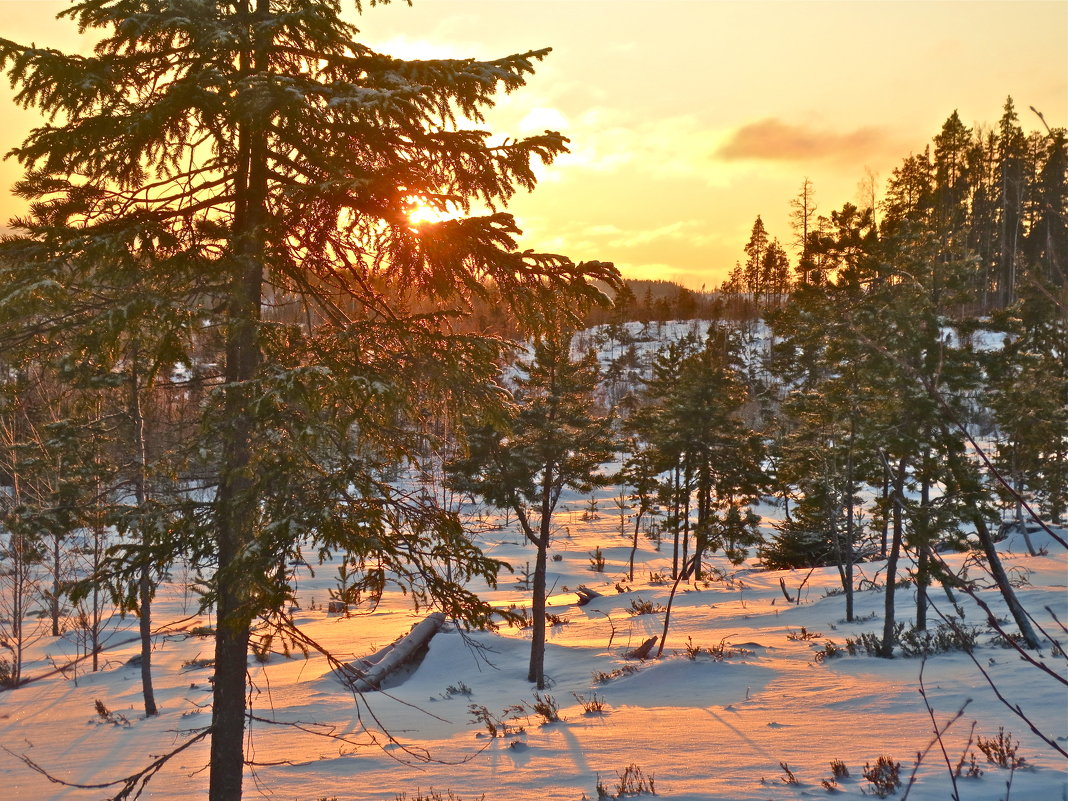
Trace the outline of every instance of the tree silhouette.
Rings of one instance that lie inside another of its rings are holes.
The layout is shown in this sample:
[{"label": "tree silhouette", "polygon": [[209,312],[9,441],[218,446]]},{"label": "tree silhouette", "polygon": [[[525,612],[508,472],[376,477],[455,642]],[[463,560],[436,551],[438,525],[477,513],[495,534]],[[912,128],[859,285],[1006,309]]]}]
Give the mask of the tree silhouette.
[{"label": "tree silhouette", "polygon": [[[500,398],[491,386],[502,344],[491,338],[453,334],[448,324],[491,286],[528,326],[580,313],[584,302],[601,298],[591,279],[618,282],[610,265],[518,250],[514,219],[500,209],[517,189],[534,187],[534,162],[550,162],[565,149],[565,138],[553,132],[496,144],[478,126],[496,91],[520,88],[546,49],[493,60],[400,61],[363,46],[335,0],[240,0],[230,3],[83,0],[62,13],[83,29],[101,31],[93,55],[79,56],[0,40],[0,61],[18,87],[17,102],[42,109],[48,117],[14,153],[27,172],[16,190],[33,204],[3,247],[5,303],[20,305],[13,329],[18,336],[49,338],[53,364],[62,362],[66,333],[105,323],[113,344],[131,343],[150,330],[173,333],[163,341],[202,343],[217,336],[219,372],[207,376],[194,468],[213,477],[209,500],[191,499],[182,524],[150,544],[152,561],[167,565],[181,553],[215,569],[205,601],[218,611],[211,747],[210,799],[220,801],[241,796],[247,650],[253,620],[281,608],[290,591],[283,566],[305,539],[317,549],[352,552],[373,590],[390,574],[413,586],[415,600],[478,621],[489,611],[460,586],[472,572],[493,580],[497,566],[469,545],[454,516],[407,500],[381,479],[386,466],[413,452],[404,421],[425,403],[494,407]],[[419,204],[462,215],[445,222],[414,224],[409,215]],[[134,577],[142,563],[127,549],[107,567],[114,575]],[[437,575],[439,553],[448,553],[452,580]],[[115,346],[94,354],[105,365],[127,349]],[[189,359],[201,370],[193,353],[159,353],[157,361]]]}]

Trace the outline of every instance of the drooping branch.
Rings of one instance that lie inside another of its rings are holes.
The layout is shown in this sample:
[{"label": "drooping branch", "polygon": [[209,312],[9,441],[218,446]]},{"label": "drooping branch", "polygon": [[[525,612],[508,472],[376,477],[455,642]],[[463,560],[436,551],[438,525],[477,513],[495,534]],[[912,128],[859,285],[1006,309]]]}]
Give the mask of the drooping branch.
[{"label": "drooping branch", "polygon": [[207,736],[211,731],[211,727],[207,727],[176,748],[156,758],[141,770],[126,777],[109,782],[94,784],[84,784],[69,782],[53,775],[26,755],[13,752],[5,746],[0,746],[8,754],[18,759],[52,783],[75,789],[106,789],[114,787],[120,788],[115,794],[109,797],[108,801],[122,801],[139,798],[149,782],[170,760]]}]

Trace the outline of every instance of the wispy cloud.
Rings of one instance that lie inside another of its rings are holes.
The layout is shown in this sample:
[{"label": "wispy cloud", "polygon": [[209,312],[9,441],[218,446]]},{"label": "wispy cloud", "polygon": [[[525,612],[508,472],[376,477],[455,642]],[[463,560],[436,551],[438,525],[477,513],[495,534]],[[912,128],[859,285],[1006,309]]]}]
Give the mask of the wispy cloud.
[{"label": "wispy cloud", "polygon": [[739,127],[714,151],[717,157],[724,160],[760,160],[793,161],[820,159],[855,161],[885,148],[889,144],[883,131],[874,127],[864,127],[845,132],[828,131],[789,123],[773,116]]}]

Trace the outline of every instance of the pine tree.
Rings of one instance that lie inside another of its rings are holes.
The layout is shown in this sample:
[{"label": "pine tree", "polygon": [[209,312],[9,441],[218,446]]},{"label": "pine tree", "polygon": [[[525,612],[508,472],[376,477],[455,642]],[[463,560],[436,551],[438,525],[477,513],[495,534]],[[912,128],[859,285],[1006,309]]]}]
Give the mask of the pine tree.
[{"label": "pine tree", "polygon": [[[610,266],[518,250],[513,218],[498,210],[517,189],[534,186],[534,161],[551,162],[566,146],[555,132],[490,146],[488,132],[463,128],[460,119],[479,124],[497,89],[516,90],[547,51],[534,51],[487,62],[464,60],[399,61],[363,46],[335,0],[238,0],[230,4],[136,0],[82,0],[63,13],[83,29],[101,31],[93,56],[74,56],[0,39],[0,61],[18,87],[17,102],[41,108],[51,120],[34,130],[15,154],[27,171],[17,190],[33,204],[3,249],[5,298],[37,313],[32,326],[58,337],[72,320],[55,318],[48,310],[72,308],[82,292],[102,289],[119,342],[136,342],[150,321],[199,341],[219,331],[222,369],[206,389],[197,469],[216,476],[213,498],[191,510],[178,527],[152,543],[152,560],[166,566],[182,552],[215,569],[206,602],[218,607],[209,798],[239,799],[242,787],[246,657],[252,621],[282,608],[290,590],[282,566],[305,537],[321,549],[355,553],[369,586],[382,586],[388,574],[412,585],[417,603],[436,603],[452,614],[482,621],[489,611],[458,585],[472,572],[492,580],[497,566],[470,546],[452,515],[411,504],[380,479],[383,466],[413,452],[403,422],[418,402],[492,407],[499,396],[489,389],[500,350],[497,340],[450,333],[449,321],[492,285],[529,325],[581,311],[582,302],[600,298],[590,279],[617,283]],[[413,224],[408,214],[418,204],[469,215],[476,202],[492,211],[436,224]],[[134,580],[141,562],[128,557],[110,567]],[[439,577],[433,554],[450,556],[453,582]],[[285,304],[302,312],[298,322],[264,312]],[[417,301],[435,304],[430,313],[414,312]]]},{"label": "pine tree", "polygon": [[451,485],[459,491],[476,494],[498,508],[513,511],[525,537],[537,549],[532,580],[532,640],[528,680],[545,689],[545,616],[547,553],[552,537],[552,520],[562,492],[567,487],[584,493],[609,479],[597,473],[599,466],[614,455],[610,419],[596,412],[594,396],[600,374],[593,352],[580,360],[571,360],[571,335],[560,333],[541,339],[534,343],[533,358],[515,381],[516,410],[499,426],[479,426],[470,436],[468,453],[447,465]]}]

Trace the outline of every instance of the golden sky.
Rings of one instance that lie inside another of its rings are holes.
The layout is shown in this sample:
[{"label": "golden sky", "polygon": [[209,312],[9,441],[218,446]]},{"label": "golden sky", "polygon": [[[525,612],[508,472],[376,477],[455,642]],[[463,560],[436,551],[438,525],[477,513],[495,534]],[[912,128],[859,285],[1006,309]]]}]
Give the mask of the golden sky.
[{"label": "golden sky", "polygon": [[[740,257],[756,215],[761,215],[771,235],[790,242],[789,202],[806,176],[813,182],[819,213],[859,199],[858,184],[873,173],[880,185],[903,157],[924,147],[955,108],[967,125],[995,126],[1007,95],[1013,97],[1025,131],[1042,126],[1027,107],[1036,106],[1053,126],[1068,126],[1068,1],[940,0],[416,0],[368,10],[358,23],[371,47],[403,57],[495,57],[550,45],[554,50],[524,90],[502,97],[491,117],[491,130],[512,135],[558,129],[572,140],[572,152],[545,170],[537,191],[515,199],[511,208],[525,232],[523,246],[564,253],[576,259],[613,260],[627,276],[676,280],[695,288],[716,286]],[[67,4],[59,0],[0,0],[0,36],[69,50],[80,47],[73,28],[53,16]],[[35,121],[33,114],[14,108],[6,81],[0,88],[0,147],[4,152],[19,142]],[[0,165],[0,220],[20,209],[6,191],[19,173],[11,160]]]}]

